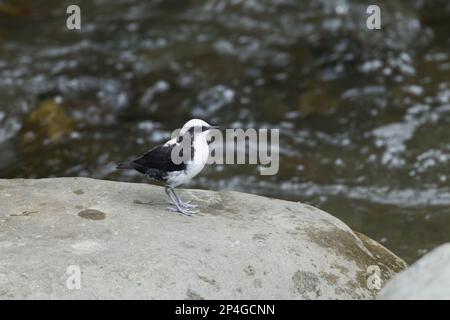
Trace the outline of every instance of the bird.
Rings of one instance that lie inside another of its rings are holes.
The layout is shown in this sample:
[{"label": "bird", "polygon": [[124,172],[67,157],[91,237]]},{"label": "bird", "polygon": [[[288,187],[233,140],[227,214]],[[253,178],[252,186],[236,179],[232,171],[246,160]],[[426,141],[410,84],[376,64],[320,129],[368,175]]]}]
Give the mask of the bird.
[{"label": "bird", "polygon": [[[169,199],[169,205],[168,210],[190,216],[198,211],[194,210],[199,206],[193,204],[189,201],[185,202],[181,199],[174,189],[182,184],[189,182],[202,171],[208,159],[210,151],[209,152],[208,135],[212,129],[218,129],[218,126],[212,126],[206,122],[200,119],[192,119],[185,123],[179,132],[179,135],[163,144],[157,145],[138,158],[117,164],[117,169],[133,169],[150,178],[165,184],[165,191]],[[183,161],[173,161],[173,153],[176,154],[175,150],[181,150],[178,154],[182,157],[185,149],[182,147],[186,147],[190,156],[183,157]]]}]

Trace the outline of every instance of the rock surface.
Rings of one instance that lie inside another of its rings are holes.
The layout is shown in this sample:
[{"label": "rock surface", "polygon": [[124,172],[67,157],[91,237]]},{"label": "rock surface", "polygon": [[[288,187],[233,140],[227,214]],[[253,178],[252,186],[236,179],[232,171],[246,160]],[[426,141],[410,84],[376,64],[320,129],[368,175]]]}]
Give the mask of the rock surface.
[{"label": "rock surface", "polygon": [[430,299],[437,300],[450,300],[450,242],[438,247],[420,259],[407,269],[397,275],[387,282],[385,286],[380,292],[378,299],[393,300],[426,300]]},{"label": "rock surface", "polygon": [[[167,201],[163,188],[147,184],[136,184],[80,178],[33,179],[0,180],[0,298],[45,298],[74,298],[213,299],[339,299],[372,298],[378,293],[376,289],[369,289],[367,268],[373,264],[380,268],[382,282],[406,266],[402,260],[373,240],[354,232],[341,221],[327,213],[308,205],[234,192],[217,192],[198,190],[181,190],[180,195],[185,199],[190,198],[200,205],[200,213],[191,218],[166,211]],[[73,268],[80,268],[80,290],[66,282],[76,274]]]}]

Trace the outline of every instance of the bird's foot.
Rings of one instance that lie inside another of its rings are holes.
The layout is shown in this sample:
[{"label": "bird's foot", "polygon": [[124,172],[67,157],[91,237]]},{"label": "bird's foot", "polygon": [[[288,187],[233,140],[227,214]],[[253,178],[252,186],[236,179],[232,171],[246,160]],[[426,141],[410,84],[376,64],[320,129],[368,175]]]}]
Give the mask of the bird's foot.
[{"label": "bird's foot", "polygon": [[176,206],[171,206],[167,207],[168,210],[173,212],[177,212],[182,214],[184,215],[191,216],[193,214],[198,213],[197,211],[187,208],[174,205]]},{"label": "bird's foot", "polygon": [[182,205],[187,208],[194,209],[199,207],[200,206],[191,203],[191,201],[185,201],[187,202],[183,202]]},{"label": "bird's foot", "polygon": [[[198,205],[192,204],[191,205],[191,201],[181,202],[180,200],[179,206],[183,208],[190,209],[194,209],[198,208]],[[176,203],[172,201],[171,200],[170,204],[176,206]]]}]

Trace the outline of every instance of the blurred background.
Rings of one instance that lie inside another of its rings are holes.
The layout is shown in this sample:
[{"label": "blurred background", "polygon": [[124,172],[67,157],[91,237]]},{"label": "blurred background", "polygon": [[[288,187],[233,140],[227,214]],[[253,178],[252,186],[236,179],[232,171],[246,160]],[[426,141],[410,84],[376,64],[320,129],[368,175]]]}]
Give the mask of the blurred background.
[{"label": "blurred background", "polygon": [[[400,0],[376,1],[381,8],[382,30],[368,30],[366,9],[373,1],[341,0],[332,1],[304,0],[100,0],[72,1],[0,0],[0,178],[34,178],[68,176],[82,176],[114,180],[142,182],[144,177],[115,170],[115,163],[139,154],[170,137],[170,133],[191,118],[198,117],[223,127],[280,128],[280,172],[274,176],[261,176],[257,167],[250,165],[210,166],[188,187],[240,191],[308,203],[332,213],[350,226],[382,243],[408,262],[412,262],[432,248],[450,239],[450,0]],[[70,3],[81,6],[81,32],[66,29],[66,8]]]}]

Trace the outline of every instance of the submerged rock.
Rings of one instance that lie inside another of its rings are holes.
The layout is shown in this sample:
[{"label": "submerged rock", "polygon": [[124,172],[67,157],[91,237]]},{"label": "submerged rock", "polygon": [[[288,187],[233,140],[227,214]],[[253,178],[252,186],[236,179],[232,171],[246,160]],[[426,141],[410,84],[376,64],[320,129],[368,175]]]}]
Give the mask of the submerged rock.
[{"label": "submerged rock", "polygon": [[[80,178],[57,178],[53,179],[30,180],[24,179],[0,180],[0,257],[0,298],[70,298],[223,299],[370,299],[376,295],[378,288],[370,285],[373,275],[370,268],[378,268],[381,282],[385,281],[406,267],[404,261],[376,242],[352,230],[341,221],[327,213],[308,205],[235,192],[218,192],[199,190],[184,190],[179,193],[185,199],[191,199],[200,205],[200,213],[192,218],[166,211],[167,201],[163,188],[146,184],[136,184]],[[74,277],[73,270],[79,270],[80,289],[68,284]]]},{"label": "submerged rock", "polygon": [[378,299],[391,300],[426,300],[430,299],[437,300],[450,300],[450,242],[438,247],[417,261],[407,269],[396,276],[386,283],[385,287],[381,290]]},{"label": "submerged rock", "polygon": [[36,108],[30,113],[24,121],[21,133],[21,140],[23,145],[30,145],[37,140],[41,142],[48,140],[50,142],[58,142],[65,136],[74,130],[75,123],[74,119],[67,115],[64,106],[59,104],[53,99],[46,99],[39,103]]}]

